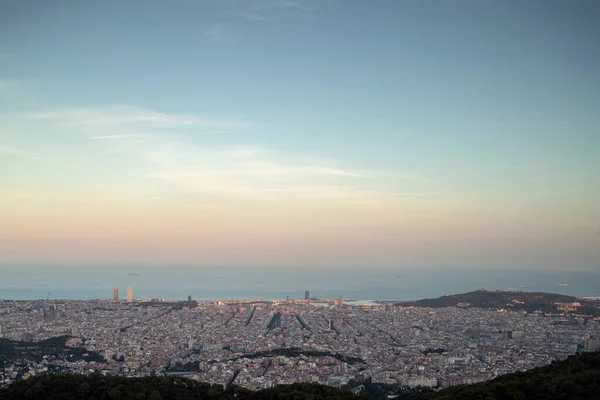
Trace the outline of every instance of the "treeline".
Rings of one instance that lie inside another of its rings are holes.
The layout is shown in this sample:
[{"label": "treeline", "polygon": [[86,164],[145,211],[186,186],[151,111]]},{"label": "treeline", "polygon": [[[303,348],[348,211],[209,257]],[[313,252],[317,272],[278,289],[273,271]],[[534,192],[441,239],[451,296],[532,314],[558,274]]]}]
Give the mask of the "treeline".
[{"label": "treeline", "polygon": [[169,399],[186,400],[214,399],[257,400],[275,399],[322,400],[355,400],[359,399],[349,391],[318,384],[301,384],[281,385],[271,388],[258,391],[253,391],[231,384],[226,390],[222,385],[204,383],[180,377],[147,377],[141,378],[107,377],[97,373],[88,376],[68,374],[49,374],[30,378],[12,385],[6,390],[0,392],[0,400],[47,400],[110,400],[114,399],[125,400],[165,400]]}]

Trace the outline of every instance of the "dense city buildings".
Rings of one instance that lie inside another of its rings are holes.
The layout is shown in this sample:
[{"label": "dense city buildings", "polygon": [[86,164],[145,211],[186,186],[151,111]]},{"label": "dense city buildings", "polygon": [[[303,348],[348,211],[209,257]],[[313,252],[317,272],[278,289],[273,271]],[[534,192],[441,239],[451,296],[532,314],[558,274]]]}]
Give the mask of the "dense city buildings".
[{"label": "dense city buildings", "polygon": [[83,348],[90,355],[100,353],[105,362],[56,356],[35,360],[12,360],[5,364],[0,375],[0,384],[5,385],[21,377],[53,370],[87,373],[96,370],[109,375],[143,376],[153,374],[178,374],[204,381],[225,384],[232,382],[253,389],[294,382],[318,382],[336,386],[369,378],[374,382],[395,383],[410,386],[449,386],[480,381],[510,372],[547,364],[556,359],[563,359],[579,350],[596,347],[600,332],[598,319],[573,316],[551,317],[544,314],[463,307],[407,307],[373,303],[346,303],[341,300],[249,301],[166,302],[157,299],[145,302],[81,301],[0,301],[0,322],[6,339],[32,342],[63,336],[69,336],[67,344],[71,348]]}]

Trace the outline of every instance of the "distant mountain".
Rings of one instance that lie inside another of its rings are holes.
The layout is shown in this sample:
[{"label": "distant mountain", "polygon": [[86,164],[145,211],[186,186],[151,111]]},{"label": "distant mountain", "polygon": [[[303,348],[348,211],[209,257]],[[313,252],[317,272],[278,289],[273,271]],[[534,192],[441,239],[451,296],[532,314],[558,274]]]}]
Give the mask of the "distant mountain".
[{"label": "distant mountain", "polygon": [[557,313],[557,303],[561,303],[565,304],[579,302],[580,306],[576,309],[578,314],[587,314],[595,316],[600,316],[600,302],[580,299],[570,296],[559,294],[536,292],[504,291],[497,291],[479,290],[477,291],[460,294],[444,296],[437,298],[395,303],[399,306],[430,307],[435,308],[455,306],[483,308],[488,309],[494,309],[501,308],[519,311],[524,311],[533,312],[537,310],[547,313]]}]

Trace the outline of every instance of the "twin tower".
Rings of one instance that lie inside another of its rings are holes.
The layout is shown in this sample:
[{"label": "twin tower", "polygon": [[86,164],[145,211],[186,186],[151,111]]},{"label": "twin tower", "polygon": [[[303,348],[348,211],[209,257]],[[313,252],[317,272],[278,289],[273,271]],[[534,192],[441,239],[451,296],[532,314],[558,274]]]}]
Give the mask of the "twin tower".
[{"label": "twin tower", "polygon": [[[132,302],[133,300],[133,292],[131,287],[130,286],[127,290],[127,300],[128,302]],[[119,290],[118,288],[114,288],[113,291],[113,299],[115,302],[119,301]]]}]

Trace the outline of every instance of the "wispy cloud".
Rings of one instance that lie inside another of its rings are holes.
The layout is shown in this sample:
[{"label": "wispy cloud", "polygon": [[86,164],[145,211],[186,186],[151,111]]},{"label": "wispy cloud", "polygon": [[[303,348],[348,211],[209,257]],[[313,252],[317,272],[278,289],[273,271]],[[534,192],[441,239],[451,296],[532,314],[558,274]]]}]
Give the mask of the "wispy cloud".
[{"label": "wispy cloud", "polygon": [[[251,123],[246,120],[234,117],[219,117],[201,116],[190,114],[169,114],[134,106],[112,106],[100,108],[63,108],[46,110],[29,114],[28,119],[35,120],[53,122],[61,126],[90,129],[97,128],[118,128],[124,130],[159,130],[183,128],[193,128],[212,131],[225,131],[235,129],[246,129],[251,127]],[[99,135],[102,136],[118,136],[114,135]]]},{"label": "wispy cloud", "polygon": [[269,16],[261,14],[257,12],[248,12],[244,14],[244,18],[248,20],[254,21],[265,22],[269,22],[274,20],[278,18],[275,16]]},{"label": "wispy cloud", "polygon": [[[84,136],[96,142],[88,151],[99,150],[88,157],[112,157],[106,172],[114,179],[120,175],[111,170],[112,166],[144,179],[139,184],[159,188],[177,198],[193,199],[199,203],[210,202],[251,200],[273,202],[283,206],[290,201],[327,201],[333,204],[337,201],[361,203],[387,201],[395,197],[390,192],[401,190],[423,190],[431,182],[417,174],[405,172],[351,169],[340,165],[334,160],[311,157],[307,155],[249,144],[235,144],[228,140],[220,146],[211,138],[211,146],[194,133],[243,130],[255,127],[252,122],[242,118],[226,116],[209,117],[193,114],[173,114],[132,106],[121,106],[94,108],[54,108],[24,115],[28,121],[47,130],[52,129],[67,140],[69,135]],[[6,152],[16,152],[15,148],[7,148]]]},{"label": "wispy cloud", "polygon": [[294,10],[304,12],[314,12],[314,7],[309,6],[308,2],[304,1],[294,0],[260,0],[262,1],[255,2],[252,6],[253,9],[260,10]]},{"label": "wispy cloud", "polygon": [[133,138],[146,137],[151,136],[148,134],[122,134],[118,135],[110,135],[92,136],[91,139],[98,140],[126,139]]},{"label": "wispy cloud", "polygon": [[208,174],[219,176],[258,177],[302,177],[306,178],[315,177],[331,177],[364,178],[365,176],[353,172],[316,166],[293,166],[270,163],[243,163],[236,166],[227,168],[218,167],[216,168],[200,168],[196,170],[190,170],[171,172],[163,174],[152,174],[149,176],[170,179],[182,179],[206,176]]},{"label": "wispy cloud", "polygon": [[229,30],[227,25],[223,23],[214,23],[205,30],[203,34],[205,39],[209,42],[219,42],[223,41],[229,37]]},{"label": "wispy cloud", "polygon": [[7,146],[0,146],[0,153],[2,153],[12,155],[20,155],[25,154],[25,150],[19,148]]},{"label": "wispy cloud", "polygon": [[284,19],[291,20],[299,18],[312,18],[317,9],[327,3],[325,1],[311,0],[247,0],[243,1],[224,1],[220,3],[236,14],[248,20],[260,22],[275,22]]}]

